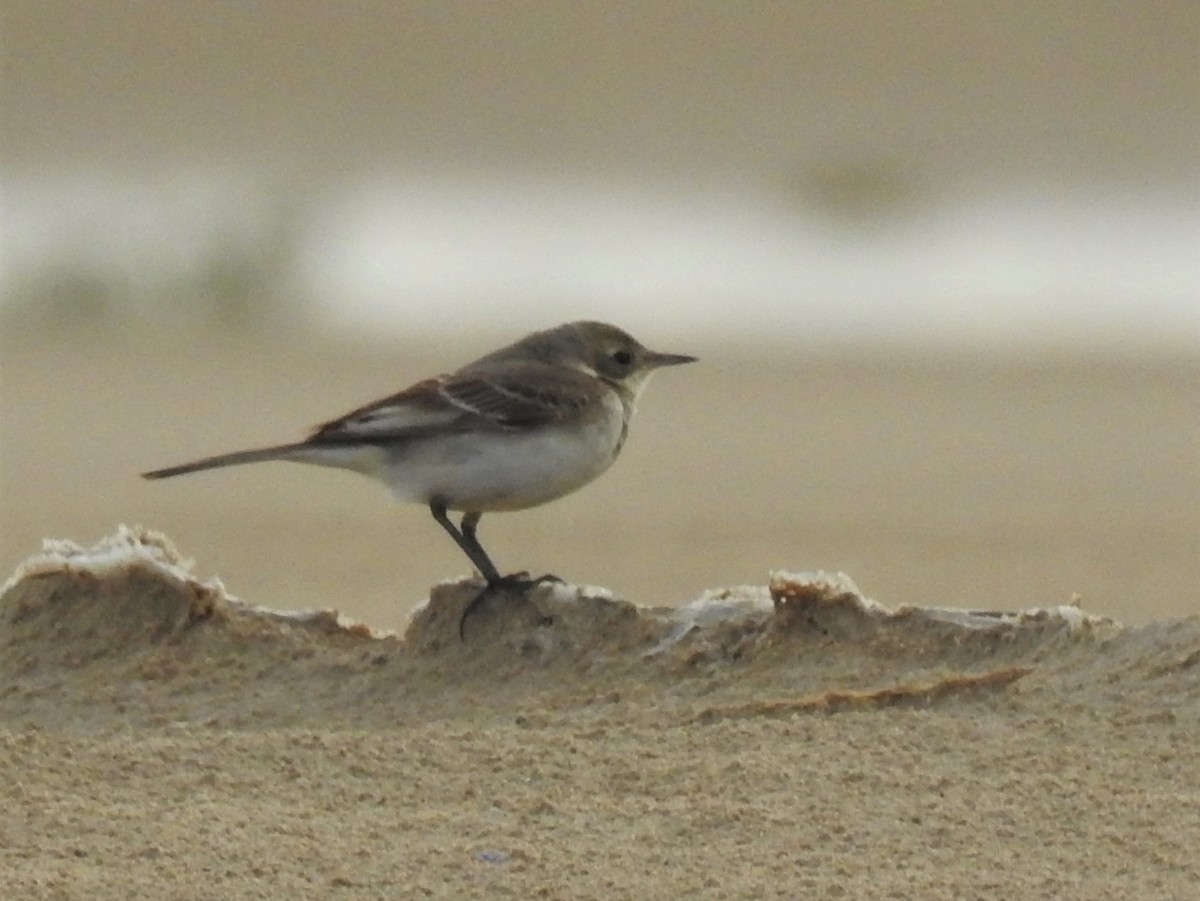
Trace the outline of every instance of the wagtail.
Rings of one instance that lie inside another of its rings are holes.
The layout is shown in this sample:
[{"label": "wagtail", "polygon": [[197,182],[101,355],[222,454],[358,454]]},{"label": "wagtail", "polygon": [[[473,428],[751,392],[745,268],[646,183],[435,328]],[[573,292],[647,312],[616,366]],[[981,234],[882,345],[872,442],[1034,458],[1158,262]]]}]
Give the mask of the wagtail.
[{"label": "wagtail", "polygon": [[[153,480],[224,466],[272,460],[291,461],[352,470],[383,481],[399,501],[423,503],[483,576],[486,586],[463,611],[459,630],[490,589],[532,584],[525,574],[502,577],[475,535],[482,514],[525,509],[552,501],[583,487],[610,467],[623,447],[639,396],[654,369],[696,361],[696,357],[650,351],[621,329],[604,323],[583,321],[535,332],[454,372],[421,381],[399,393],[360,408],[316,428],[304,441],[271,447],[227,453],[143,474]],[[449,519],[448,510],[463,513],[458,527]]]}]

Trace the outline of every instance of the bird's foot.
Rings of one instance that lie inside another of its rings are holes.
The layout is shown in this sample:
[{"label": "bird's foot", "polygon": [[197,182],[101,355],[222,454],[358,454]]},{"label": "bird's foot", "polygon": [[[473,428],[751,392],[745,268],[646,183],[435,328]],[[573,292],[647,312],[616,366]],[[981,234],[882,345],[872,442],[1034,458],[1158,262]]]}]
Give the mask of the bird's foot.
[{"label": "bird's foot", "polygon": [[527,571],[522,571],[501,577],[488,588],[501,588],[522,589],[545,583],[563,583],[563,579],[553,574],[546,574],[536,577],[531,577]]},{"label": "bird's foot", "polygon": [[465,641],[465,622],[483,603],[489,595],[497,592],[510,591],[523,592],[535,586],[549,582],[558,583],[564,582],[561,578],[552,574],[547,574],[537,577],[531,577],[527,571],[521,571],[489,581],[471,600],[465,607],[461,615],[459,626],[460,640]]}]

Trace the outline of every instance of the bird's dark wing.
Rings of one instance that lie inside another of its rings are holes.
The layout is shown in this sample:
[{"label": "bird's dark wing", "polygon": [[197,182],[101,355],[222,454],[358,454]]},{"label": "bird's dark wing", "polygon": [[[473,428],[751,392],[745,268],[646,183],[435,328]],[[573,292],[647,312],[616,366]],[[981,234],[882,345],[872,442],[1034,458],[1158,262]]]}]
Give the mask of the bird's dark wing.
[{"label": "bird's dark wing", "polygon": [[318,443],[367,442],[417,437],[435,432],[477,430],[516,430],[554,423],[574,416],[588,406],[602,402],[605,386],[580,371],[537,364],[512,364],[502,367],[462,371],[422,381],[401,392],[355,410],[314,430],[308,441]]}]

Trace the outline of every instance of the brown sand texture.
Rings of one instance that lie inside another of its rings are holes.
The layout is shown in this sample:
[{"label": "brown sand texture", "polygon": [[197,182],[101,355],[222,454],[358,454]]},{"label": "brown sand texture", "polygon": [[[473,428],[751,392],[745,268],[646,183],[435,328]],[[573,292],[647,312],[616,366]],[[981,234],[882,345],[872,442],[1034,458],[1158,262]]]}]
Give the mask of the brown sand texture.
[{"label": "brown sand texture", "polygon": [[1129,627],[1071,606],[1003,612],[885,606],[865,599],[844,574],[773,574],[760,585],[710,592],[682,608],[640,607],[599,588],[554,584],[488,599],[458,638],[458,616],[480,587],[470,580],[439,584],[399,634],[378,632],[328,611],[281,613],[235,599],[216,580],[200,581],[163,534],[124,527],[92,548],[56,540],[19,566],[0,594],[0,737],[4,795],[0,820],[0,896],[7,898],[1193,898],[1200,876],[1200,617]]}]

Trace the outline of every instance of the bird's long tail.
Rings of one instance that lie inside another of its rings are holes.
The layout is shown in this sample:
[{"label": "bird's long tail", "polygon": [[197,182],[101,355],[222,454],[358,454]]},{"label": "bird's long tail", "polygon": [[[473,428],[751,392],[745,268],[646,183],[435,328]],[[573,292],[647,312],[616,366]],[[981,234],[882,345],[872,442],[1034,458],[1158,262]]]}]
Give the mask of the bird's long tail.
[{"label": "bird's long tail", "polygon": [[144,479],[162,479],[199,471],[249,463],[276,460],[289,460],[307,462],[312,449],[303,443],[291,444],[229,453],[217,455],[179,465],[148,472],[142,474]]}]

